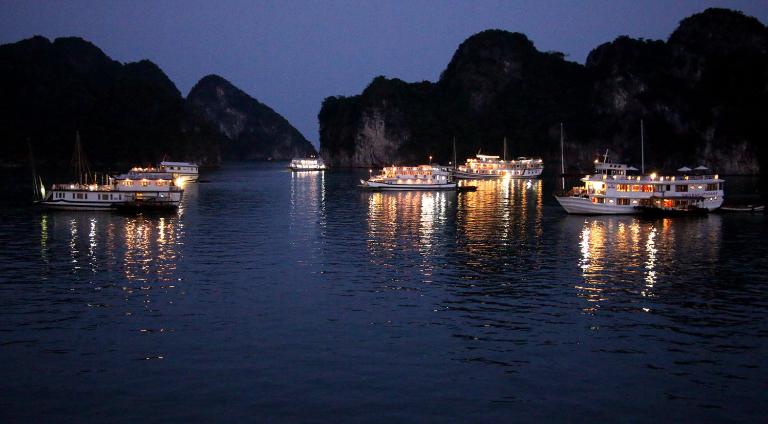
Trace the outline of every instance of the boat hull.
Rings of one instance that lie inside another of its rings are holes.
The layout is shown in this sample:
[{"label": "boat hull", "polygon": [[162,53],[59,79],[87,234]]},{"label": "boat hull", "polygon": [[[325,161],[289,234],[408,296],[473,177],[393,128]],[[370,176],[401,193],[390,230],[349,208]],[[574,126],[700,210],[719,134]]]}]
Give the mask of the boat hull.
[{"label": "boat hull", "polygon": [[322,167],[302,168],[298,168],[289,166],[288,169],[294,172],[298,172],[317,171],[323,171],[327,168],[326,167]]},{"label": "boat hull", "polygon": [[392,184],[367,181],[361,181],[363,187],[371,190],[392,191],[415,191],[438,190],[454,190],[458,187],[456,183],[436,184]]},{"label": "boat hull", "polygon": [[633,205],[622,205],[600,204],[594,203],[588,198],[582,197],[560,196],[554,196],[559,203],[569,214],[599,215],[602,214],[608,215],[621,214],[636,214],[640,212]]},{"label": "boat hull", "polygon": [[105,210],[107,211],[116,209],[116,205],[111,202],[74,202],[63,200],[44,200],[37,203],[43,208],[51,210],[77,210],[88,211]]},{"label": "boat hull", "polygon": [[487,180],[500,179],[504,177],[502,174],[490,174],[474,173],[459,171],[452,171],[453,177],[457,179],[472,180]]}]

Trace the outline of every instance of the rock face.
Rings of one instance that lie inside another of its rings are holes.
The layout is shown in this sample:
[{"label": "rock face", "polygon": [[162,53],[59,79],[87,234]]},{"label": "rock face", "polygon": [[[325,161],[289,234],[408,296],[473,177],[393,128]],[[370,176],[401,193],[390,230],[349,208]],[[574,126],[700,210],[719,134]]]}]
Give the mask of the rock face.
[{"label": "rock face", "polygon": [[125,65],[112,60],[93,44],[79,38],[60,38],[53,41],[38,36],[19,42],[0,46],[0,134],[0,161],[4,165],[27,163],[28,144],[32,144],[36,160],[44,166],[66,169],[69,164],[76,131],[80,132],[84,149],[95,169],[118,170],[130,165],[155,163],[164,156],[178,160],[193,160],[205,165],[214,165],[220,162],[219,147],[222,137],[212,128],[186,109],[184,101],[176,87],[156,65],[146,60]]},{"label": "rock face", "polygon": [[684,19],[667,41],[636,40],[623,36],[592,50],[584,66],[566,60],[557,52],[539,52],[525,35],[492,29],[473,35],[461,44],[438,82],[407,83],[378,76],[360,95],[349,97],[328,97],[319,113],[321,154],[332,166],[378,166],[386,164],[424,162],[429,154],[444,163],[451,159],[451,141],[455,136],[459,159],[479,151],[500,153],[503,137],[507,137],[510,155],[542,155],[548,161],[559,161],[559,122],[565,123],[567,159],[573,171],[589,170],[594,156],[608,148],[614,158],[640,164],[640,119],[644,120],[647,165],[660,169],[705,163],[723,173],[752,174],[768,167],[768,152],[762,140],[768,132],[768,121],[762,116],[768,108],[768,30],[760,21],[737,12],[723,9],[711,9]]},{"label": "rock face", "polygon": [[288,160],[292,158],[316,154],[314,147],[289,122],[276,112],[236,87],[223,78],[216,75],[208,75],[200,80],[191,90],[187,98],[188,105],[209,124],[218,129],[227,138],[221,147],[225,158]]},{"label": "rock face", "polygon": [[93,169],[119,171],[131,166],[155,164],[163,159],[193,161],[205,166],[219,166],[223,157],[242,159],[289,159],[294,155],[306,155],[316,152],[311,144],[282,117],[219,77],[209,76],[202,79],[185,100],[171,81],[158,66],[147,60],[124,64],[111,59],[92,43],[79,38],[60,38],[53,41],[38,36],[0,47],[0,166],[15,166],[26,164],[29,158],[28,144],[32,146],[37,165],[65,171],[69,166],[76,132],[80,132],[82,144]]}]

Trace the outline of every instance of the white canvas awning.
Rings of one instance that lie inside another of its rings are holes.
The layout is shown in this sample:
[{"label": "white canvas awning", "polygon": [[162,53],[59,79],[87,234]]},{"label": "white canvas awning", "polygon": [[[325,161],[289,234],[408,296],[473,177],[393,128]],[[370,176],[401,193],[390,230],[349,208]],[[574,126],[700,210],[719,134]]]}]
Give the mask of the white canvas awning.
[{"label": "white canvas awning", "polygon": [[690,172],[692,169],[688,167],[684,166],[676,170],[679,172]]}]

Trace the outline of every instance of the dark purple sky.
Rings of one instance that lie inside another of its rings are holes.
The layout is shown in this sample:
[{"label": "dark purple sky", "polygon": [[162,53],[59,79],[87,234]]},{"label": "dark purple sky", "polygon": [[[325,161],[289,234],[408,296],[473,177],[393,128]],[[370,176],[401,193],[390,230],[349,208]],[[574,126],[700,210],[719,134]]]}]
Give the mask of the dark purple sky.
[{"label": "dark purple sky", "polygon": [[497,28],[525,33],[540,50],[557,50],[566,53],[570,59],[582,63],[591,49],[620,35],[658,39],[666,39],[682,18],[715,6],[737,9],[768,23],[768,1],[635,0],[575,1],[520,0],[490,1],[260,1],[16,1],[0,0],[0,43],[14,42],[38,34],[51,38],[75,35],[92,41],[114,59],[125,62],[149,58],[165,71],[184,95],[204,74],[217,73],[282,114],[309,139],[317,145],[318,135],[317,113],[325,96],[357,94],[377,75],[400,78],[407,81],[436,80],[459,44],[469,36],[484,29]]}]

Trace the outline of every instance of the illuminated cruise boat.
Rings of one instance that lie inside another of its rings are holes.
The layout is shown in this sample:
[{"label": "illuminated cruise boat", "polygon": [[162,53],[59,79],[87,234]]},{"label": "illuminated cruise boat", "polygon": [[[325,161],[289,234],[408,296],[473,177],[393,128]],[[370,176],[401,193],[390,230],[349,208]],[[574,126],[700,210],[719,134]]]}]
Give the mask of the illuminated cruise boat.
[{"label": "illuminated cruise boat", "polygon": [[74,210],[115,210],[119,209],[132,210],[161,210],[178,208],[183,195],[183,189],[176,185],[174,176],[169,173],[131,172],[108,179],[108,184],[85,184],[81,183],[63,184],[54,184],[48,194],[38,203],[49,209]]},{"label": "illuminated cruise boat", "polygon": [[316,171],[325,170],[326,166],[323,161],[319,158],[311,157],[313,158],[295,158],[290,162],[289,167],[292,171]]},{"label": "illuminated cruise boat", "polygon": [[188,162],[178,162],[162,161],[159,167],[159,171],[163,173],[171,173],[175,179],[181,178],[185,182],[193,182],[198,181],[199,167],[197,164]]},{"label": "illuminated cruise boat", "polygon": [[360,180],[363,187],[376,190],[453,190],[457,188],[457,184],[453,180],[451,173],[447,168],[436,165],[421,165],[417,166],[400,166],[384,167],[381,173],[371,177],[367,180]]},{"label": "illuminated cruise boat", "polygon": [[[669,213],[706,212],[717,209],[722,205],[724,197],[724,180],[717,175],[697,174],[690,174],[691,169],[683,167],[678,170],[679,174],[670,176],[660,176],[655,173],[648,175],[628,175],[628,171],[637,170],[624,164],[605,162],[595,160],[595,173],[582,178],[583,186],[574,188],[564,196],[555,196],[560,205],[569,213],[576,214],[631,214],[643,212]],[[705,171],[705,167],[700,167],[696,170]]]},{"label": "illuminated cruise boat", "polygon": [[506,161],[495,155],[478,155],[474,158],[467,159],[466,163],[457,167],[453,172],[455,177],[461,179],[482,179],[511,178],[530,179],[539,177],[543,170],[543,161],[540,159],[536,159],[521,157],[516,160]]}]

